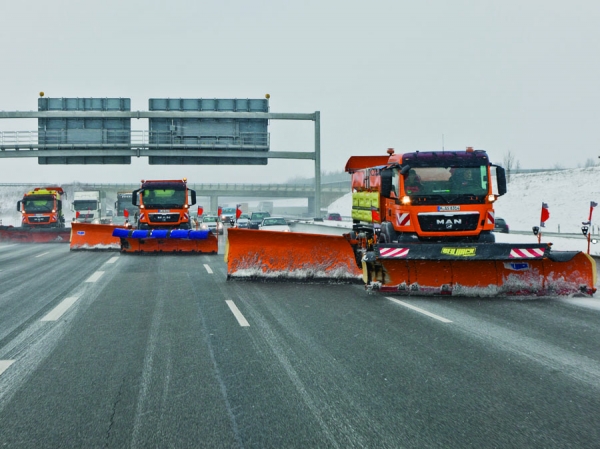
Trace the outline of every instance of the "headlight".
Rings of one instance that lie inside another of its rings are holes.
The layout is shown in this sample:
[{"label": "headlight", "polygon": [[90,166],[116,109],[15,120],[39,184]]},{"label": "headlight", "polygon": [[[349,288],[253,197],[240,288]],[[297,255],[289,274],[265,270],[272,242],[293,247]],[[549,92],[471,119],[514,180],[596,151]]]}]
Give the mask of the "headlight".
[{"label": "headlight", "polygon": [[409,196],[403,196],[401,200],[402,204],[407,205],[411,203],[411,200]]}]

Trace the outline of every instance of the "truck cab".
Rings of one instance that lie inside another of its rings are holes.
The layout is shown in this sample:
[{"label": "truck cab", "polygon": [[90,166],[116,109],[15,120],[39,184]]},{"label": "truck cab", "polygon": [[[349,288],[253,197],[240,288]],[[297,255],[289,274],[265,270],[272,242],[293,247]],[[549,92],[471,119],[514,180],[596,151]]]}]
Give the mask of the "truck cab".
[{"label": "truck cab", "polygon": [[158,180],[142,181],[141,188],[132,192],[132,204],[139,207],[139,212],[137,218],[137,229],[191,229],[190,214],[190,207],[196,204],[196,192],[188,188],[186,179],[178,180]]},{"label": "truck cab", "polygon": [[22,227],[54,228],[63,228],[65,224],[62,208],[62,200],[60,199],[64,192],[61,187],[47,187],[45,188],[37,188],[24,194],[23,199],[18,201],[16,207],[18,212],[22,213]]},{"label": "truck cab", "polygon": [[71,209],[75,214],[74,221],[81,223],[103,224],[107,221],[105,198],[104,192],[98,191],[82,191],[74,193],[73,201],[71,205]]}]

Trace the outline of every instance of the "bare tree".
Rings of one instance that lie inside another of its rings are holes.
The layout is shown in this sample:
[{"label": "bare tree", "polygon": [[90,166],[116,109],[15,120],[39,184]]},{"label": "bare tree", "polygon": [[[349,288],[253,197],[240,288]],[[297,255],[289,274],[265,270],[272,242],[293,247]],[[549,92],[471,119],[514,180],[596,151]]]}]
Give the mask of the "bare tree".
[{"label": "bare tree", "polygon": [[510,182],[510,178],[513,167],[513,166],[515,162],[514,154],[509,150],[504,156],[503,160],[503,164],[506,172],[506,176],[507,182]]},{"label": "bare tree", "polygon": [[592,158],[587,158],[584,165],[584,168],[590,168],[595,166],[596,165],[596,161]]}]

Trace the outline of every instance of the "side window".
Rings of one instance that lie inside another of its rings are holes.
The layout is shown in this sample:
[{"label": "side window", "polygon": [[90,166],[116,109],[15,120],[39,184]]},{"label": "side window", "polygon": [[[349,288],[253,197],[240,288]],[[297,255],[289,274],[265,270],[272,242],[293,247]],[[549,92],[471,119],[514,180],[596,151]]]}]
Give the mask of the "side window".
[{"label": "side window", "polygon": [[392,182],[392,192],[394,192],[396,196],[397,198],[398,196],[400,191],[399,186],[399,179],[400,177],[399,170],[396,168],[393,169]]}]

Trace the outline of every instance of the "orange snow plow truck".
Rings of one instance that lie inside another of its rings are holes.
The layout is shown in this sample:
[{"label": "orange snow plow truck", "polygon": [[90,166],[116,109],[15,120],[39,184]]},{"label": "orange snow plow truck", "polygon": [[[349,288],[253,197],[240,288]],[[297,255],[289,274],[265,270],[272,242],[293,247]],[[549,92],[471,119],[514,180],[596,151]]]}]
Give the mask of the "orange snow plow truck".
[{"label": "orange snow plow truck", "polygon": [[494,233],[494,202],[506,192],[506,180],[504,168],[491,164],[485,151],[469,149],[463,151],[415,152],[396,154],[390,149],[387,156],[356,156],[349,158],[345,170],[351,175],[353,231],[341,236],[319,235],[233,229],[229,230],[226,258],[229,278],[275,278],[337,281],[362,277],[367,290],[409,295],[455,295],[478,296],[515,295],[592,295],[596,290],[596,262],[586,253],[575,251],[552,251],[551,244],[525,243],[496,243]]},{"label": "orange snow plow truck", "polygon": [[21,227],[0,226],[0,240],[30,243],[69,243],[70,230],[65,228],[65,221],[63,213],[61,197],[65,194],[61,187],[52,186],[34,189],[25,193],[22,199],[18,201],[16,207],[21,216]]},{"label": "orange snow plow truck", "polygon": [[116,245],[121,252],[132,253],[218,253],[218,239],[209,231],[198,231],[193,229],[189,208],[196,203],[196,192],[187,186],[187,179],[179,180],[143,180],[141,188],[132,192],[132,205],[140,208],[135,220],[134,227],[107,225],[79,224],[74,228],[71,249],[104,249]]}]

